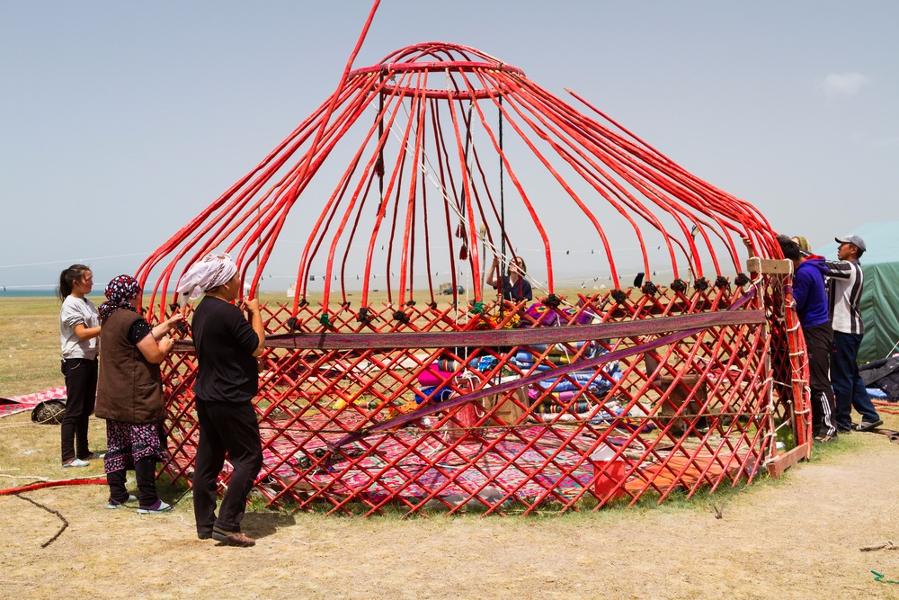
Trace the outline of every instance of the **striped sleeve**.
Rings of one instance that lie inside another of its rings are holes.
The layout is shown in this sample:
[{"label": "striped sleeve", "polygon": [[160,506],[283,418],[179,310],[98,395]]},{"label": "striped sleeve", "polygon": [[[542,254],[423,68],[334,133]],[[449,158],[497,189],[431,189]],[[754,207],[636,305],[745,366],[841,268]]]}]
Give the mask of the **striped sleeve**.
[{"label": "striped sleeve", "polygon": [[826,276],[828,277],[842,279],[849,279],[852,277],[854,270],[854,265],[848,261],[826,261],[825,265],[827,269]]}]

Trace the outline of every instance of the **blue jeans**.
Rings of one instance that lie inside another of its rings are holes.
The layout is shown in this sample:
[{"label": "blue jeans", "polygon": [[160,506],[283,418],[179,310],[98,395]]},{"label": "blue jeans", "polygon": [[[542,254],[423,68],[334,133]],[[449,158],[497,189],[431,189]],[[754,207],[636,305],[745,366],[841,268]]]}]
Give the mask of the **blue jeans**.
[{"label": "blue jeans", "polygon": [[838,428],[845,430],[851,428],[851,409],[853,408],[861,414],[863,422],[878,422],[880,418],[868,395],[864,384],[859,374],[857,359],[858,350],[863,336],[859,334],[851,334],[835,331],[833,335],[834,347],[831,364],[831,379],[836,399],[835,419]]}]

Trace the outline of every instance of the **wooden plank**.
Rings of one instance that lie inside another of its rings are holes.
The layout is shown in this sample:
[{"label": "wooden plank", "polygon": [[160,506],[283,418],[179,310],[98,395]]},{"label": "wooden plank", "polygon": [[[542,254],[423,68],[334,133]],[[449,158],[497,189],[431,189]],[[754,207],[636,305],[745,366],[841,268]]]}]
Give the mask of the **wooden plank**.
[{"label": "wooden plank", "polygon": [[793,275],[793,263],[789,260],[767,259],[756,257],[750,257],[747,261],[747,271],[751,273],[771,274],[782,275]]},{"label": "wooden plank", "polygon": [[787,452],[774,457],[766,463],[769,476],[775,479],[780,478],[786,470],[801,461],[806,459],[810,456],[811,444],[804,444],[794,448]]}]

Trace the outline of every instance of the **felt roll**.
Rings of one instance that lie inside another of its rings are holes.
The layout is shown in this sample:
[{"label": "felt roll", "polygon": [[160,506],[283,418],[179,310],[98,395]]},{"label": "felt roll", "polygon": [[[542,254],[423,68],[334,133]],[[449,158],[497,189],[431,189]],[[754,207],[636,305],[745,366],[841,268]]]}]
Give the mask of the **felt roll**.
[{"label": "felt roll", "polygon": [[537,407],[536,411],[542,413],[558,414],[563,413],[585,414],[589,412],[591,405],[587,400],[581,400],[572,403],[566,407],[567,406],[554,402],[543,402]]},{"label": "felt roll", "polygon": [[461,363],[453,359],[438,359],[435,363],[437,370],[445,372],[449,372],[453,373],[457,371]]}]

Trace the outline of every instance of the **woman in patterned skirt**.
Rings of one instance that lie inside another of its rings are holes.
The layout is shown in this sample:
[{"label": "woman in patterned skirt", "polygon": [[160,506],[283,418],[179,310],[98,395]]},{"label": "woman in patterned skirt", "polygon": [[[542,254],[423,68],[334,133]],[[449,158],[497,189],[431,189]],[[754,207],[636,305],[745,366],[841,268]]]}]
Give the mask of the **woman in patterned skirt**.
[{"label": "woman in patterned skirt", "polygon": [[149,514],[167,511],[172,507],[158,498],[155,483],[155,463],[162,451],[158,428],[164,412],[159,365],[172,349],[173,341],[167,334],[183,316],[179,313],[154,328],[135,310],[134,301],[141,291],[138,281],[127,275],[119,275],[108,284],[105,291],[107,301],[99,307],[102,352],[100,358],[100,370],[97,391],[96,416],[107,421],[107,451],[104,461],[110,493],[107,508],[118,508],[134,498],[126,492],[126,470],[135,469],[139,498],[139,513]]}]

